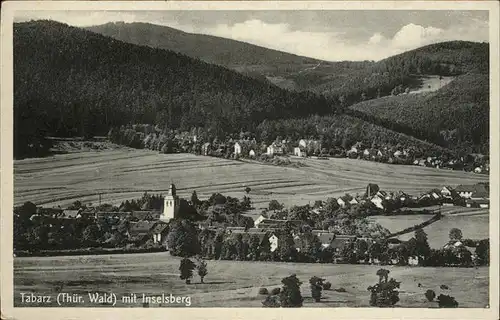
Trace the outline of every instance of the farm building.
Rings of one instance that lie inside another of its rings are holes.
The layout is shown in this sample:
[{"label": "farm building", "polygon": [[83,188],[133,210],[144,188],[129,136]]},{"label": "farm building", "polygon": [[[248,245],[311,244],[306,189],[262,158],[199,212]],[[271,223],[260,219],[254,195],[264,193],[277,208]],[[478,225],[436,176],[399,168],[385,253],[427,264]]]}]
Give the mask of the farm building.
[{"label": "farm building", "polygon": [[337,204],[338,202],[339,206],[344,207],[348,204],[354,205],[355,204],[359,204],[358,200],[353,197],[350,195],[345,195],[337,199]]}]

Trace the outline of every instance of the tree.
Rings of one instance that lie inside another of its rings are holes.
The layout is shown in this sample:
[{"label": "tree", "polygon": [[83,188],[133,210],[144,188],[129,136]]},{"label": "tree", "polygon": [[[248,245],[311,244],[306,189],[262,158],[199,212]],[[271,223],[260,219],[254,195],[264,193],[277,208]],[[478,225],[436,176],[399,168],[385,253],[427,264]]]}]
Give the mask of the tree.
[{"label": "tree", "polygon": [[449,237],[451,241],[460,241],[462,238],[463,237],[462,232],[460,229],[456,228],[452,228],[449,233]]},{"label": "tree", "polygon": [[191,203],[193,206],[197,206],[200,202],[199,198],[198,197],[196,191],[193,191],[192,195],[191,196]]},{"label": "tree", "polygon": [[389,307],[395,305],[399,300],[399,293],[400,283],[392,278],[387,282],[387,276],[389,273],[389,271],[384,269],[380,269],[376,272],[379,277],[379,282],[373,286],[369,286],[367,290],[371,292],[370,301],[370,305],[380,307]]},{"label": "tree", "polygon": [[90,225],[86,227],[83,231],[82,236],[82,242],[84,245],[91,246],[95,245],[100,236],[98,226],[95,224],[90,224]]},{"label": "tree", "polygon": [[430,289],[425,292],[425,296],[429,302],[432,302],[436,296],[436,293],[432,290]]},{"label": "tree", "polygon": [[418,257],[418,261],[419,265],[425,265],[428,258],[430,254],[430,247],[428,242],[427,235],[423,229],[417,229],[415,232],[415,248],[414,254]]},{"label": "tree", "polygon": [[269,203],[269,207],[268,205],[269,210],[273,210],[275,213],[278,210],[282,210],[283,208],[283,204],[281,204],[276,200],[271,200]]},{"label": "tree", "polygon": [[185,280],[186,284],[190,284],[190,279],[191,279],[193,275],[193,271],[195,267],[195,265],[191,260],[187,258],[183,258],[180,262],[180,268],[179,266],[180,274],[180,279]]},{"label": "tree", "polygon": [[314,302],[320,302],[322,289],[323,289],[323,283],[324,279],[314,276],[312,277],[309,279],[310,284],[312,298],[316,301]]},{"label": "tree", "polygon": [[255,261],[258,260],[259,260],[260,252],[260,240],[258,236],[254,234],[250,237],[249,252],[250,259]]},{"label": "tree", "polygon": [[490,248],[489,239],[483,239],[485,240],[480,240],[475,250],[475,251],[477,258],[477,263],[480,265],[489,265],[490,258],[489,256]]},{"label": "tree", "polygon": [[204,283],[204,278],[207,274],[208,272],[207,267],[207,263],[200,257],[198,257],[197,261],[197,265],[196,267],[201,280],[201,283]]},{"label": "tree", "polygon": [[244,190],[248,196],[249,192],[250,194],[251,188],[247,186],[247,188],[246,186]]},{"label": "tree", "polygon": [[440,294],[437,299],[439,307],[442,308],[455,308],[459,305],[455,298],[448,295],[446,295]]},{"label": "tree", "polygon": [[200,251],[200,246],[197,231],[194,225],[190,221],[186,220],[175,220],[171,222],[171,223],[167,237],[167,241],[169,250],[172,255],[176,256],[189,257],[198,254]]},{"label": "tree", "polygon": [[281,291],[280,296],[281,307],[302,307],[303,303],[303,299],[301,295],[300,289],[301,283],[294,273],[290,276],[282,279],[283,287]]}]

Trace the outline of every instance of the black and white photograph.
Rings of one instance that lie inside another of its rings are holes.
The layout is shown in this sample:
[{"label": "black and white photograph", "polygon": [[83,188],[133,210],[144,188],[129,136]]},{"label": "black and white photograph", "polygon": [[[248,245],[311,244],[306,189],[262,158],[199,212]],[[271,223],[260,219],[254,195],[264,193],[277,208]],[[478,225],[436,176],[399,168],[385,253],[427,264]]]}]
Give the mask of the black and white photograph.
[{"label": "black and white photograph", "polygon": [[12,53],[2,49],[2,75],[6,56],[11,54],[10,84],[2,88],[2,97],[10,89],[11,101],[2,100],[2,118],[9,115],[11,141],[4,142],[6,127],[2,127],[2,152],[9,157],[12,194],[2,187],[2,249],[8,247],[12,281],[12,308],[260,308],[367,308],[371,310],[417,308],[439,312],[446,308],[481,309],[485,320],[498,312],[498,274],[498,236],[490,226],[498,229],[498,103],[498,84],[492,84],[498,73],[498,30],[498,3],[485,1],[482,7],[461,6],[436,9],[406,5],[393,11],[391,5],[353,8],[296,6],[282,9],[251,4],[183,9],[181,4],[163,9],[134,9],[130,3],[117,6],[72,9],[31,5],[12,9],[9,26],[2,25],[3,42],[9,37]]}]

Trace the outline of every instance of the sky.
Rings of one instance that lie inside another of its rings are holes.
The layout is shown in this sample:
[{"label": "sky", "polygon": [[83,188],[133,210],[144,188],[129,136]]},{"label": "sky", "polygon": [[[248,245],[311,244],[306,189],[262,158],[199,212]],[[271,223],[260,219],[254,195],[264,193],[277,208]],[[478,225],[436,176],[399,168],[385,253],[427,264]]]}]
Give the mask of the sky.
[{"label": "sky", "polygon": [[425,45],[450,40],[461,40],[481,42],[488,42],[489,28],[488,11],[463,11],[423,10],[419,11],[373,10],[343,10],[241,11],[214,11],[17,11],[15,17],[17,22],[41,19],[49,19],[81,27],[121,21],[126,22],[143,22],[172,27],[186,32],[206,34],[238,40],[273,49],[329,61],[356,60],[378,60]]}]

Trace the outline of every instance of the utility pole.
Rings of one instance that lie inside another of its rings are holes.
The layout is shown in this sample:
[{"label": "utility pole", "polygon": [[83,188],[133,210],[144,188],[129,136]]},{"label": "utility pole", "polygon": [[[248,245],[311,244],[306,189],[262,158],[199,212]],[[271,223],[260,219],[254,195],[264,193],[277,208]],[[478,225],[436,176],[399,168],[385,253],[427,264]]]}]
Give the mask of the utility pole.
[{"label": "utility pole", "polygon": [[101,193],[99,193],[98,196],[99,202],[99,206],[101,206]]}]

